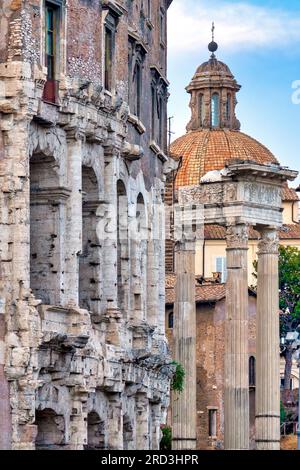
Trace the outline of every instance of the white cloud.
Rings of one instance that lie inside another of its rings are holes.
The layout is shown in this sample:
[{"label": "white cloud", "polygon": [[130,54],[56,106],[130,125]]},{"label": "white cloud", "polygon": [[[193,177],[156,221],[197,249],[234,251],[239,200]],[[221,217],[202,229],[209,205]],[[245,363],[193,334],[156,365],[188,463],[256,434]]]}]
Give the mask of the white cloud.
[{"label": "white cloud", "polygon": [[207,45],[210,39],[211,22],[215,20],[216,28],[216,39],[223,49],[234,51],[240,51],[246,49],[268,48],[299,47],[300,41],[300,17],[287,10],[254,5],[246,2],[233,2],[222,0],[173,0],[169,13],[169,51],[170,55],[185,52],[194,52],[200,50]]}]

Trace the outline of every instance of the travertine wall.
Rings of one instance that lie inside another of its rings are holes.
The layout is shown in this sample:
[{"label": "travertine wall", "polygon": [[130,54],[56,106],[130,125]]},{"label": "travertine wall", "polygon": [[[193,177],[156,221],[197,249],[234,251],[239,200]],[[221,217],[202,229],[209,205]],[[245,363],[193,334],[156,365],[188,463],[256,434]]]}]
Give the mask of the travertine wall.
[{"label": "travertine wall", "polygon": [[[0,448],[26,449],[43,448],[77,449],[90,448],[159,448],[160,426],[164,421],[169,400],[169,384],[172,373],[164,329],[164,223],[165,141],[157,142],[150,128],[149,105],[152,83],[158,96],[167,101],[167,83],[165,79],[166,50],[160,43],[159,20],[160,6],[166,11],[171,1],[152,1],[151,20],[141,13],[141,1],[122,2],[70,0],[62,3],[60,55],[59,98],[56,104],[45,103],[42,98],[46,75],[44,64],[44,14],[42,1],[4,1],[0,2],[1,37],[0,60],[0,402]],[[133,78],[128,71],[128,35],[135,36],[136,48],[143,47],[143,98],[140,119],[129,108],[128,88]],[[113,89],[108,93],[103,86],[103,24],[109,11],[117,17]]]}]

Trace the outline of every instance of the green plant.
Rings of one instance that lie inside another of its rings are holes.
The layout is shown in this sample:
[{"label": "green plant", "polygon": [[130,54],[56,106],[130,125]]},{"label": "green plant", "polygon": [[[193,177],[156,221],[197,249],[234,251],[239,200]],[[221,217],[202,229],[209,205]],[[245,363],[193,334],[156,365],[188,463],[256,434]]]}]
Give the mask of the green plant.
[{"label": "green plant", "polygon": [[163,426],[161,427],[162,435],[163,435],[160,443],[160,450],[171,450],[172,448],[172,431],[171,427],[167,426]]},{"label": "green plant", "polygon": [[178,363],[175,361],[173,361],[172,364],[176,367],[171,386],[171,389],[180,393],[183,391],[184,387],[185,371],[182,365]]}]

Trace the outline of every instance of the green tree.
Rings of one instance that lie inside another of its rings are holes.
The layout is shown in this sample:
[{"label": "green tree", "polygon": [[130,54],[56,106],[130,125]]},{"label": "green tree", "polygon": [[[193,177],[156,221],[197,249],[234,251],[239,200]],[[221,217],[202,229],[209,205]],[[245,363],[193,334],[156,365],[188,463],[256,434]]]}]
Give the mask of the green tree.
[{"label": "green tree", "polygon": [[[285,336],[289,332],[296,330],[300,325],[300,250],[294,247],[285,247],[281,246],[279,250],[279,282],[280,304],[280,324],[281,336]],[[287,344],[282,352],[285,360],[284,390],[283,399],[285,403],[290,399],[290,384],[292,368],[292,359],[293,349],[291,344]]]},{"label": "green tree", "polygon": [[[285,247],[280,245],[279,250],[279,286],[280,308],[280,335],[285,337],[287,333],[295,330],[300,327],[300,250],[294,247],[289,246]],[[291,344],[286,344],[282,352],[285,359],[284,389],[283,400],[285,404],[290,398],[291,393],[290,388],[290,384],[292,368],[292,359],[293,349]],[[257,277],[257,260],[254,264],[255,271],[254,276]]]}]

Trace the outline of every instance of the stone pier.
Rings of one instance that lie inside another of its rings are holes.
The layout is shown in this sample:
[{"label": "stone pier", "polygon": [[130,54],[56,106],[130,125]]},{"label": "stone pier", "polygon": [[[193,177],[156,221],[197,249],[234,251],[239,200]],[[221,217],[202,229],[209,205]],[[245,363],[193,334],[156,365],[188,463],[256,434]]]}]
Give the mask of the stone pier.
[{"label": "stone pier", "polygon": [[226,311],[225,334],[225,400],[224,404],[225,422],[224,436],[226,450],[249,450],[249,398],[248,375],[248,297],[247,266],[248,236],[248,228],[246,224],[227,227],[227,270],[228,274],[226,288]]},{"label": "stone pier", "polygon": [[177,278],[176,287],[176,293],[174,317],[175,318],[174,329],[174,339],[175,361],[182,365],[185,371],[185,381],[183,393],[173,393],[172,402],[172,414],[173,450],[190,450],[196,448],[196,320],[195,297],[195,241],[182,241],[177,244],[175,250],[175,266]]},{"label": "stone pier", "polygon": [[256,368],[257,372],[256,385],[256,440],[257,450],[280,450],[280,366],[279,343],[279,299],[278,276],[278,234],[276,228],[265,228],[260,231],[261,235],[261,239],[259,243],[258,259],[257,302],[257,353]]}]

